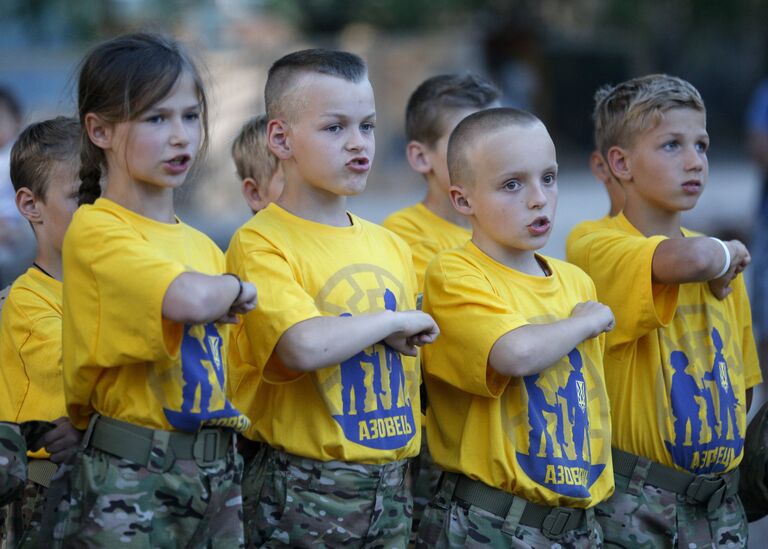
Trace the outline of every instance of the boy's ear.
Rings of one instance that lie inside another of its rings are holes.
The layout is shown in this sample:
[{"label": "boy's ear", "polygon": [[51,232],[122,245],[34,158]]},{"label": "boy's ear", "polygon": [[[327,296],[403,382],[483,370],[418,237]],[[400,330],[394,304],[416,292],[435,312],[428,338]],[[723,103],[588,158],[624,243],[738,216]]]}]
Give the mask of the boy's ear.
[{"label": "boy's ear", "polygon": [[259,211],[266,207],[264,194],[259,183],[252,177],[245,177],[242,182],[241,191],[248,205],[254,213]]},{"label": "boy's ear", "polygon": [[41,224],[42,220],[40,211],[38,207],[38,199],[30,189],[26,187],[22,187],[16,192],[15,199],[16,207],[23,217],[33,224]]},{"label": "boy's ear", "polygon": [[112,125],[105,122],[101,117],[94,113],[87,113],[85,116],[85,128],[90,140],[98,147],[102,149],[107,149],[111,147],[112,129]]},{"label": "boy's ear", "polygon": [[468,216],[473,214],[473,210],[471,205],[471,201],[466,191],[466,188],[454,185],[449,185],[449,194],[451,202],[455,210],[464,215]]},{"label": "boy's ear", "polygon": [[267,145],[271,152],[281,160],[285,160],[291,157],[291,152],[290,141],[288,137],[288,123],[279,119],[273,119],[268,122],[267,129]]},{"label": "boy's ear", "polygon": [[427,152],[426,145],[418,141],[411,141],[407,144],[406,151],[408,162],[412,169],[418,173],[425,175],[432,171],[431,159]]},{"label": "boy's ear", "polygon": [[629,181],[632,177],[630,164],[627,151],[621,147],[617,146],[612,146],[607,152],[607,156],[606,160],[608,167],[615,177],[621,181]]}]

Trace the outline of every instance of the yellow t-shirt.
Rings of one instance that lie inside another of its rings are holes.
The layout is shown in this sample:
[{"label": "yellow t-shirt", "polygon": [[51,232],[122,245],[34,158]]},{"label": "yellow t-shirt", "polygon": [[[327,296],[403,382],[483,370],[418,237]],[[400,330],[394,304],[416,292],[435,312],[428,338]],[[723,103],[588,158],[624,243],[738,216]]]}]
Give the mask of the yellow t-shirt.
[{"label": "yellow t-shirt", "polygon": [[393,213],[384,220],[382,225],[392,231],[405,240],[411,248],[417,279],[417,286],[421,291],[424,286],[424,274],[428,264],[434,257],[439,252],[461,246],[471,238],[471,230],[455,224],[435,214],[422,203],[418,203]]},{"label": "yellow t-shirt", "polygon": [[[706,282],[675,285],[653,284],[652,279],[652,261],[656,248],[665,236],[645,237],[621,214],[615,217],[581,223],[574,228],[567,240],[567,258],[583,268],[595,281],[599,300],[612,308],[616,318],[616,328],[607,335],[605,359],[606,382],[612,405],[613,443],[618,448],[664,464],[697,473],[723,472],[735,468],[741,460],[746,423],[745,390],[761,382],[761,376],[751,329],[751,314],[742,276],[737,277],[732,284],[733,292],[722,302],[713,296]],[[697,236],[684,228],[684,236]]]},{"label": "yellow t-shirt", "polygon": [[346,361],[303,375],[285,368],[274,353],[275,346],[285,331],[301,321],[321,316],[358,315],[386,310],[414,309],[415,278],[407,245],[390,231],[350,214],[351,227],[335,227],[309,221],[292,214],[273,203],[236,231],[227,253],[228,269],[259,287],[259,304],[234,331],[231,343],[236,376],[233,401],[253,420],[253,428],[247,435],[290,453],[324,461],[337,460],[365,463],[383,463],[417,455],[420,443],[419,391],[420,375],[415,357],[403,356],[382,343],[368,347]]},{"label": "yellow t-shirt", "polygon": [[224,255],[208,237],[184,223],[166,224],[146,218],[102,197],[94,203],[78,209],[65,236],[63,251],[64,284],[63,349],[64,390],[69,417],[76,426],[84,428],[93,412],[150,428],[193,432],[204,426],[224,426],[243,431],[249,424],[248,419],[230,404],[225,394],[227,326],[212,323],[204,325],[183,325],[162,318],[162,300],[172,281],[186,271],[212,275],[224,273]]},{"label": "yellow t-shirt", "polygon": [[20,423],[31,420],[51,421],[66,415],[61,370],[62,283],[34,268],[30,268],[16,280],[3,307],[0,330],[0,421]]},{"label": "yellow t-shirt", "polygon": [[427,417],[427,433],[430,453],[441,468],[463,474],[536,503],[553,506],[590,507],[607,498],[613,490],[608,399],[604,383],[602,362],[603,336],[586,340],[555,364],[540,373],[524,377],[505,377],[488,366],[488,356],[494,344],[505,334],[524,325],[550,323],[569,317],[574,305],[596,297],[592,282],[580,269],[556,259],[538,257],[549,265],[552,275],[545,277],[531,276],[501,265],[468,241],[462,248],[441,253],[427,268],[423,309],[434,317],[442,332],[437,341],[423,349],[425,376],[430,402]]}]

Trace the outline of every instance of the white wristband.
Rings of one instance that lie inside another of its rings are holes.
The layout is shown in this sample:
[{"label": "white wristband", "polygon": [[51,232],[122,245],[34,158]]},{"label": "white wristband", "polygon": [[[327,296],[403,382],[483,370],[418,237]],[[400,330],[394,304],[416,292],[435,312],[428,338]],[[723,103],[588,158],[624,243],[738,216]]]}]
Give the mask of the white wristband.
[{"label": "white wristband", "polygon": [[719,239],[714,237],[709,237],[714,241],[720,244],[723,249],[725,255],[725,259],[724,264],[721,270],[718,274],[713,277],[713,279],[717,279],[721,277],[727,273],[731,266],[731,255],[728,247],[725,242]]}]

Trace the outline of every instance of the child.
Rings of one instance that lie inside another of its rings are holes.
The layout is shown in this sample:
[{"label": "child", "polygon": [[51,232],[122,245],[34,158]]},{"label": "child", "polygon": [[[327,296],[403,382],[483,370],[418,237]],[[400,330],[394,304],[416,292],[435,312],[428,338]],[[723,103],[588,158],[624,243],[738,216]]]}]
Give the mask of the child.
[{"label": "child", "polygon": [[48,486],[59,464],[67,460],[80,442],[81,433],[73,427],[66,416],[61,374],[62,286],[62,266],[61,251],[64,234],[77,204],[80,127],[76,119],[60,117],[30,125],[22,132],[12,148],[10,170],[18,210],[31,226],[38,244],[33,266],[15,281],[3,306],[0,336],[0,421],[12,422],[45,421],[56,425],[42,440],[46,449],[30,454],[28,480],[23,496],[10,506],[6,524],[11,544],[35,546],[34,538],[38,534]]},{"label": "child", "polygon": [[607,192],[610,202],[608,215],[612,218],[622,211],[624,203],[624,192],[621,185],[611,172],[599,150],[594,150],[590,156],[590,168],[595,178],[602,182]]},{"label": "child", "polygon": [[761,380],[751,328],[750,311],[742,277],[737,276],[751,260],[743,243],[699,236],[681,226],[681,212],[694,208],[705,186],[708,174],[706,112],[699,92],[687,81],[665,75],[649,75],[597,91],[594,116],[598,148],[626,193],[622,214],[576,225],[567,240],[567,257],[594,278],[599,298],[617,312],[616,330],[607,336],[605,359],[606,382],[611,403],[616,493],[598,509],[606,543],[648,547],[745,546],[747,527],[736,491],[738,483],[736,468],[741,461],[750,389]]},{"label": "child", "polygon": [[[479,110],[497,105],[500,91],[488,81],[474,74],[445,74],[429,78],[419,85],[410,97],[407,105],[405,125],[408,142],[406,153],[410,166],[427,181],[427,193],[423,201],[394,213],[384,220],[383,225],[405,240],[411,248],[419,293],[423,291],[424,274],[427,265],[437,252],[461,246],[471,237],[468,221],[452,207],[448,193],[449,181],[446,154],[449,136],[461,119]],[[426,438],[422,432],[422,447],[411,468],[414,504],[413,527],[415,532],[424,509],[436,491],[441,472],[433,463],[428,450]]]},{"label": "child", "polygon": [[394,213],[384,220],[383,225],[405,240],[411,248],[419,291],[423,289],[424,273],[427,265],[437,252],[463,245],[471,236],[466,219],[455,211],[451,204],[448,192],[449,182],[446,157],[448,138],[455,127],[466,116],[480,110],[498,105],[499,91],[491,83],[480,77],[472,74],[459,75],[448,74],[431,77],[418,86],[409,99],[406,110],[406,136],[408,140],[406,155],[411,168],[423,175],[427,183],[427,193],[423,201]]},{"label": "child", "polygon": [[448,157],[452,204],[473,226],[472,239],[460,248],[440,253],[428,266],[425,279],[424,311],[432,314],[442,329],[441,339],[424,350],[425,379],[430,400],[427,418],[429,449],[437,465],[446,471],[438,492],[421,520],[418,547],[549,547],[556,543],[569,547],[596,547],[603,541],[592,508],[612,492],[609,413],[602,368],[603,333],[614,325],[610,309],[595,301],[594,286],[584,273],[569,264],[536,253],[549,239],[557,203],[557,165],[554,145],[544,125],[534,115],[514,109],[496,108],[476,113],[462,120],[449,138]]},{"label": "child", "polygon": [[397,235],[346,212],[346,197],[363,191],[374,154],[375,104],[364,61],[351,53],[317,49],[295,52],[275,61],[269,72],[265,91],[269,148],[278,158],[284,170],[285,186],[281,197],[237,230],[228,250],[229,269],[264,286],[259,308],[244,319],[243,327],[234,338],[244,360],[236,369],[245,369],[253,383],[239,382],[234,399],[255,423],[247,435],[269,445],[263,484],[255,517],[244,516],[249,546],[370,546],[405,547],[410,527],[411,499],[404,484],[407,460],[418,452],[420,441],[418,346],[433,341],[439,330],[429,315],[413,310],[416,287],[410,252]]},{"label": "child", "polygon": [[275,201],[280,195],[283,189],[284,181],[282,170],[276,158],[267,147],[267,119],[264,113],[249,120],[242,128],[232,144],[231,152],[238,175],[242,182],[241,191],[247,203],[254,214],[263,209],[270,203]]},{"label": "child", "polygon": [[[64,288],[63,351],[64,390],[69,417],[78,428],[88,428],[83,444],[85,449],[76,455],[54,531],[57,543],[106,547],[127,542],[140,546],[179,546],[215,544],[233,548],[243,544],[239,485],[241,461],[233,449],[233,431],[243,431],[250,423],[225,397],[227,324],[254,307],[256,288],[232,275],[224,275],[224,255],[208,237],[181,222],[174,214],[173,191],[182,185],[201,148],[201,138],[207,134],[206,98],[198,71],[177,42],[153,34],[130,34],[104,42],[89,52],[81,66],[78,89],[78,106],[82,128],[80,207],[73,217],[63,246]],[[100,181],[103,174],[107,186],[101,199]]]}]

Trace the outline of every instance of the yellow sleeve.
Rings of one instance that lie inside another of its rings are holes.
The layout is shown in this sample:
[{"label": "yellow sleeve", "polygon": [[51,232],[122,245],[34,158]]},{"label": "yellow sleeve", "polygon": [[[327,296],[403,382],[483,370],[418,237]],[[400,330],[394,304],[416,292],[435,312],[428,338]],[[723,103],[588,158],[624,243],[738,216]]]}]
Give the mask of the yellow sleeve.
[{"label": "yellow sleeve", "polygon": [[594,281],[599,301],[610,307],[616,319],[616,326],[610,338],[614,345],[633,341],[655,329],[670,324],[677,306],[679,285],[653,284],[652,266],[654,253],[660,242],[667,238],[662,236],[646,237],[633,235],[617,230],[603,229],[573,234],[567,240],[567,260],[582,268]]},{"label": "yellow sleeve", "polygon": [[437,341],[425,349],[425,373],[468,393],[486,397],[496,397],[501,396],[510,378],[500,374],[488,366],[489,353],[498,339],[507,333],[528,323],[525,317],[516,311],[496,293],[489,280],[480,272],[456,257],[441,255],[430,264],[426,274],[424,305],[425,311],[432,315],[442,331]]},{"label": "yellow sleeve", "polygon": [[290,381],[302,376],[298,373],[289,370],[275,357],[271,360],[275,346],[287,329],[302,321],[323,315],[316,307],[314,300],[301,285],[301,273],[295,272],[285,254],[271,243],[257,235],[250,235],[246,243],[238,239],[233,242],[233,248],[228,255],[229,266],[238,276],[255,284],[258,288],[259,296],[256,309],[243,317],[243,330],[248,341],[252,356],[248,357],[248,363],[258,368],[264,368],[264,380],[278,382]]},{"label": "yellow sleeve", "polygon": [[168,259],[163,253],[155,249],[127,226],[112,226],[102,233],[101,242],[92,248],[86,245],[74,247],[72,259],[89,270],[98,296],[93,350],[95,363],[102,367],[138,362],[148,362],[173,356],[177,353],[183,330],[183,325],[165,320],[162,315],[163,300],[170,285],[178,276],[188,270],[182,263]]},{"label": "yellow sleeve", "polygon": [[740,274],[732,283],[734,297],[737,301],[737,311],[740,315],[743,321],[741,324],[742,337],[741,344],[744,368],[745,389],[748,389],[762,383],[762,374],[759,362],[752,326],[751,308],[745,286],[744,277]]},{"label": "yellow sleeve", "polygon": [[183,334],[183,325],[162,318],[162,301],[173,279],[188,270],[182,263],[164,257],[127,224],[104,214],[79,216],[77,211],[65,236],[63,251],[64,293],[63,336],[62,340],[64,388],[70,418],[76,426],[83,427],[92,412],[90,405],[93,388],[103,368],[155,361],[175,356],[178,352]]},{"label": "yellow sleeve", "polygon": [[[11,422],[17,422],[18,415],[29,387],[29,380],[21,362],[18,358],[19,347],[24,344],[31,334],[23,327],[28,319],[19,311],[14,306],[11,298],[5,304],[2,311],[2,329],[0,343],[0,358],[2,362],[0,369],[0,421]],[[23,328],[20,333],[19,327]]]}]

